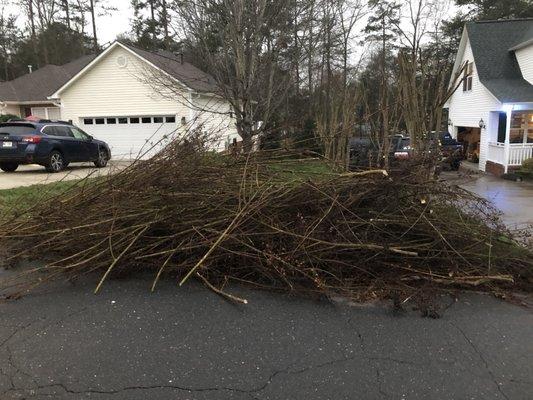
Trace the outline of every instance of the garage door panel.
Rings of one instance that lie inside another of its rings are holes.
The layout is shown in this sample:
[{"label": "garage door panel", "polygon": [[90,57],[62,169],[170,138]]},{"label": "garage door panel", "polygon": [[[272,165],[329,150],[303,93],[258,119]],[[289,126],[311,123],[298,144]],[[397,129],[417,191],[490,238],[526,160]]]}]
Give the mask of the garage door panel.
[{"label": "garage door panel", "polygon": [[[130,119],[128,117],[128,123],[119,123],[119,119],[126,117],[108,117],[88,118],[81,118],[81,125],[85,131],[97,139],[105,141],[111,147],[112,157],[116,159],[149,158],[158,152],[176,136],[178,127],[175,122],[152,123],[141,123],[141,117],[130,117],[133,118],[139,118],[139,123],[129,123]],[[96,123],[96,120],[99,120],[104,119],[104,123]],[[106,123],[110,119],[117,119],[112,123]],[[93,123],[88,123],[91,119]]]}]

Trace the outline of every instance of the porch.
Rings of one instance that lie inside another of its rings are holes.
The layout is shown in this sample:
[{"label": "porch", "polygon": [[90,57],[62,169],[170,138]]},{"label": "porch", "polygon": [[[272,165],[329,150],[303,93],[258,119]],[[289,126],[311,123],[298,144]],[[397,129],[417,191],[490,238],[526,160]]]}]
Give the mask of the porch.
[{"label": "porch", "polygon": [[511,169],[521,166],[524,160],[533,157],[533,110],[514,110],[510,109],[503,112],[491,112],[489,125],[487,162],[496,164],[502,173],[507,173]]}]

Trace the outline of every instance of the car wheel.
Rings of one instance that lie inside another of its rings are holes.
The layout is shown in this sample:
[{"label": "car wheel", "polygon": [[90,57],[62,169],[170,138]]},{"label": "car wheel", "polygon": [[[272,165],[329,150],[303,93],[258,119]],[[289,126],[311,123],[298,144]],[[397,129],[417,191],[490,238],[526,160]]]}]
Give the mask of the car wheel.
[{"label": "car wheel", "polygon": [[52,151],[49,156],[48,161],[45,167],[48,172],[55,173],[62,171],[65,167],[66,163],[61,153],[57,151]]},{"label": "car wheel", "polygon": [[18,168],[19,164],[11,162],[6,162],[8,163],[0,163],[0,169],[5,172],[13,172]]},{"label": "car wheel", "polygon": [[109,158],[107,151],[104,149],[99,149],[98,158],[94,163],[94,165],[98,168],[103,168],[107,165]]}]

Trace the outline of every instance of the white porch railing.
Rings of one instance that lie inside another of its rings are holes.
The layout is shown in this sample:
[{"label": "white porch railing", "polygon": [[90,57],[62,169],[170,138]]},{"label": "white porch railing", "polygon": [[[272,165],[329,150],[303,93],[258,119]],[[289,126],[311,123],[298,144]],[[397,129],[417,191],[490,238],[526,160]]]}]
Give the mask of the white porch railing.
[{"label": "white porch railing", "polygon": [[523,161],[529,158],[533,157],[533,143],[520,143],[516,144],[510,144],[509,153],[509,161],[508,166],[518,166],[522,165]]},{"label": "white porch railing", "polygon": [[505,147],[504,143],[490,142],[489,141],[489,146],[487,158],[490,161],[503,165],[505,164],[504,159],[505,161]]}]

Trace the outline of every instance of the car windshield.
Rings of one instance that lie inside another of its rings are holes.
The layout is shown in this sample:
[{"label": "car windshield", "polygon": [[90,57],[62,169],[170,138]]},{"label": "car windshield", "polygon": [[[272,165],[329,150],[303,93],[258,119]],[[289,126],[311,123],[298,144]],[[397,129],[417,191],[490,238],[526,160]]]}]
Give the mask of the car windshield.
[{"label": "car windshield", "polygon": [[25,135],[32,135],[36,133],[36,129],[33,125],[11,124],[12,125],[6,124],[2,124],[4,125],[0,125],[0,134]]}]

